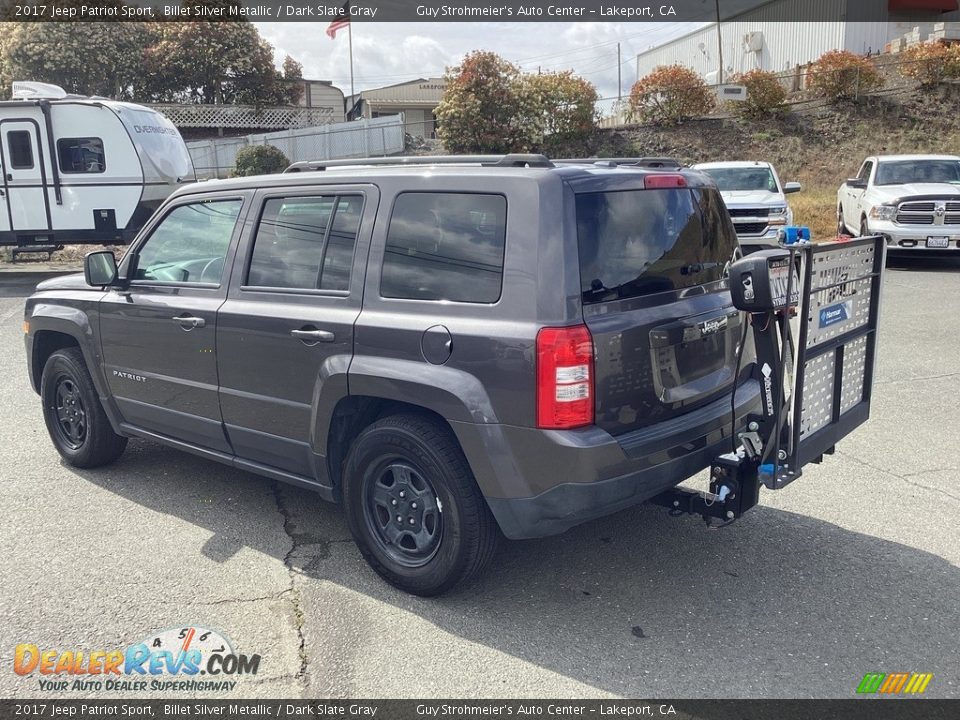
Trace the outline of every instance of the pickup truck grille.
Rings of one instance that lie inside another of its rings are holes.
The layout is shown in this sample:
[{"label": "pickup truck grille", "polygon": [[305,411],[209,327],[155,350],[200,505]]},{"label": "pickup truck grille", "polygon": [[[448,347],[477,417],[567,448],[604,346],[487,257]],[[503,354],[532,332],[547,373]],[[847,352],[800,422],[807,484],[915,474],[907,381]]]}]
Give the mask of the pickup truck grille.
[{"label": "pickup truck grille", "polygon": [[762,234],[766,229],[769,223],[765,222],[737,222],[734,219],[734,226],[737,234],[748,235],[757,235]]},{"label": "pickup truck grille", "polygon": [[899,209],[900,212],[908,213],[913,212],[927,212],[932,213],[935,209],[935,201],[908,201],[900,204]]},{"label": "pickup truck grille", "polygon": [[731,217],[735,218],[738,217],[764,217],[768,215],[768,208],[735,208],[728,211]]},{"label": "pickup truck grille", "polygon": [[899,213],[896,218],[896,222],[900,224],[921,225],[928,225],[934,223],[934,218],[932,214],[926,215],[911,213],[907,214]]},{"label": "pickup truck grille", "polygon": [[896,217],[896,223],[903,225],[951,225],[960,224],[960,201],[949,201],[945,200],[939,200],[905,201],[899,204]]}]

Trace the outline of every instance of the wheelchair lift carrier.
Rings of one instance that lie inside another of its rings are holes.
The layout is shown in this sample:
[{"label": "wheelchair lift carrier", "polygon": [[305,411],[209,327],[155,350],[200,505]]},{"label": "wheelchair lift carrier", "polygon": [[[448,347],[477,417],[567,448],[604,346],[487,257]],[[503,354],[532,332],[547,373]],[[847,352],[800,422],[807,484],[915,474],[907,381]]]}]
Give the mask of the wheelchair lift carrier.
[{"label": "wheelchair lift carrier", "polygon": [[748,255],[730,265],[729,284],[735,307],[748,313],[756,351],[755,376],[760,385],[761,412],[746,418],[746,426],[736,434],[740,447],[715,459],[710,466],[709,491],[699,492],[677,487],[655,496],[651,501],[669,508],[672,514],[701,514],[709,525],[715,517],[727,525],[758,503],[760,485],[778,490],[800,477],[804,466],[834,452],[835,444],[869,418],[876,348],[881,285],[886,246],[881,237],[865,237],[849,241],[814,244],[801,242]]}]

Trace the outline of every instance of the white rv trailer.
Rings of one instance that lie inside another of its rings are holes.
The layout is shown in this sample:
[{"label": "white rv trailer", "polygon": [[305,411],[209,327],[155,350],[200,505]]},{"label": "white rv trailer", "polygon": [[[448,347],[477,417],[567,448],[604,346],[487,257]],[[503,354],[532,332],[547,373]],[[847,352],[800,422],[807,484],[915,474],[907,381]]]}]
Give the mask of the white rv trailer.
[{"label": "white rv trailer", "polygon": [[0,102],[0,234],[0,245],[54,246],[66,243],[94,243],[111,244],[128,242],[165,198],[181,184],[196,180],[190,155],[177,128],[160,113],[139,105],[94,97],[69,95],[60,87],[43,83],[13,82],[13,100]]}]

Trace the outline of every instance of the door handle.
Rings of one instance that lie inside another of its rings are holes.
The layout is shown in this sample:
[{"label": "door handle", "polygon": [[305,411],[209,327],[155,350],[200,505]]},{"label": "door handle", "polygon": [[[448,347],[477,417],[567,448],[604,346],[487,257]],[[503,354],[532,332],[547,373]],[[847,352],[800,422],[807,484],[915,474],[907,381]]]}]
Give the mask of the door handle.
[{"label": "door handle", "polygon": [[175,316],[172,318],[175,322],[179,323],[184,330],[188,331],[195,328],[201,328],[205,326],[205,319],[196,317],[189,315],[183,315],[181,316]]},{"label": "door handle", "polygon": [[290,335],[306,343],[311,344],[319,342],[333,342],[335,338],[334,333],[328,331],[315,329],[301,329],[297,330],[291,330]]}]

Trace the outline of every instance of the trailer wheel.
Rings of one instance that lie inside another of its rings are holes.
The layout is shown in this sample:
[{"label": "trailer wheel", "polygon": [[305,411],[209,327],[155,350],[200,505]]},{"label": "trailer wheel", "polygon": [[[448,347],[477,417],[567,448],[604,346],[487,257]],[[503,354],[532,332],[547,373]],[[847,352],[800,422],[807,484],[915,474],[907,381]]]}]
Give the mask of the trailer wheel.
[{"label": "trailer wheel", "polygon": [[128,439],[114,433],[101,404],[79,348],[71,347],[54,352],[48,359],[44,367],[41,380],[41,396],[46,427],[56,449],[68,464],[81,468],[93,468],[111,463],[123,453]]}]

